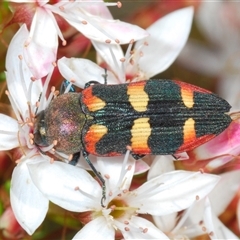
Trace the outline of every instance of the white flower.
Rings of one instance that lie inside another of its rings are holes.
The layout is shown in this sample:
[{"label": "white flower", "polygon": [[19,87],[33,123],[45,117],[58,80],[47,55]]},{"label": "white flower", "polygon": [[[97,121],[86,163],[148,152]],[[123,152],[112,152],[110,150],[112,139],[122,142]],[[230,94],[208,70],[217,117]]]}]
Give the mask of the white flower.
[{"label": "white flower", "polygon": [[95,42],[94,45],[98,53],[98,63],[102,64],[101,60],[105,61],[116,77],[118,83],[123,83],[127,80],[135,80],[135,81],[148,79],[164,71],[171,65],[183,48],[188,38],[191,27],[193,15],[193,7],[188,7],[173,12],[158,20],[145,30],[149,33],[149,36],[142,40],[136,42],[133,50],[131,49],[132,45],[131,43],[124,57],[121,47],[117,45],[112,46],[110,48],[104,44]]},{"label": "white flower", "polygon": [[[101,207],[102,191],[101,186],[89,175],[84,170],[59,162],[54,163],[55,167],[44,162],[40,162],[37,164],[28,164],[29,171],[34,182],[39,189],[49,200],[62,207],[68,210],[78,212],[88,212],[93,219],[88,223],[75,235],[74,239],[114,239],[114,234],[115,230],[119,230],[125,239],[155,238],[160,239],[168,239],[166,235],[159,230],[149,221],[136,215],[141,214],[148,214],[160,216],[180,211],[187,208],[207,195],[217,183],[220,180],[218,176],[198,172],[176,171],[169,172],[148,181],[138,188],[132,191],[129,190],[134,170],[134,160],[128,157],[129,151],[125,157],[124,163],[120,158],[99,158],[97,164],[98,168],[106,182],[106,199],[104,203],[106,207]],[[56,179],[55,174],[63,176]],[[68,171],[64,171],[67,167]]]},{"label": "white flower", "polygon": [[[209,193],[207,198],[204,198],[196,202],[180,215],[176,212],[163,216],[153,216],[154,221],[158,228],[168,235],[172,239],[189,239],[200,236],[207,233],[211,239],[238,239],[238,237],[227,228],[223,224],[218,218],[219,215],[223,213],[236,194],[239,187],[240,174],[239,169],[235,171],[231,171],[220,175],[221,179],[211,192]],[[157,174],[157,169],[161,169],[160,175],[166,172],[173,171],[174,167],[171,156],[162,156],[155,158],[148,174],[148,179],[154,178]]]},{"label": "white flower", "polygon": [[58,45],[58,36],[62,39],[63,45],[67,44],[59,28],[53,13],[57,14],[64,18],[67,22],[87,37],[93,40],[111,43],[120,44],[129,43],[132,39],[136,40],[141,39],[147,36],[146,31],[137,26],[116,20],[112,20],[112,17],[104,2],[100,0],[92,2],[80,1],[60,1],[53,5],[48,4],[49,0],[8,0],[14,2],[31,4],[32,8],[25,8],[24,4],[22,8],[18,8],[20,14],[24,14],[26,11],[26,16],[31,15],[33,10],[35,10],[31,25],[30,32],[24,43],[25,49],[24,54],[24,58],[33,75],[37,79],[42,78],[48,74],[52,64],[56,61],[56,57]]},{"label": "white flower", "polygon": [[[27,66],[23,58],[23,49],[22,47],[29,33],[25,25],[23,25],[15,35],[10,43],[6,59],[6,74],[9,93],[8,93],[10,101],[17,119],[17,120],[0,113],[0,131],[1,135],[0,142],[0,151],[17,148],[19,157],[17,164],[13,172],[11,181],[10,194],[11,205],[16,218],[21,226],[30,234],[32,234],[44,219],[48,209],[48,200],[34,185],[29,174],[26,163],[31,162],[31,163],[44,162],[50,165],[50,157],[43,155],[41,155],[40,148],[35,146],[33,143],[32,135],[34,126],[34,114],[37,108],[36,103],[38,100],[41,93],[43,93],[42,100],[45,100],[44,90],[40,81],[31,81],[32,75]],[[39,108],[45,108],[44,103],[43,105]],[[43,148],[41,151],[45,151]]]},{"label": "white flower", "polygon": [[[110,45],[94,41],[92,42],[98,53],[98,61],[101,66],[103,58],[109,68],[107,80],[107,84],[115,84],[124,83],[128,80],[134,81],[141,80],[145,80],[165,70],[177,57],[184,45],[188,37],[190,31],[193,14],[193,7],[188,7],[171,13],[160,19],[147,29],[150,36],[142,40],[137,42],[133,51],[131,49],[133,42],[130,45],[124,57],[121,47],[118,45]],[[82,88],[90,80],[96,80],[102,83],[104,83],[102,76],[104,70],[96,64],[86,59],[66,58],[64,57],[58,61],[58,66],[61,73],[66,79],[74,81],[72,83]]]}]

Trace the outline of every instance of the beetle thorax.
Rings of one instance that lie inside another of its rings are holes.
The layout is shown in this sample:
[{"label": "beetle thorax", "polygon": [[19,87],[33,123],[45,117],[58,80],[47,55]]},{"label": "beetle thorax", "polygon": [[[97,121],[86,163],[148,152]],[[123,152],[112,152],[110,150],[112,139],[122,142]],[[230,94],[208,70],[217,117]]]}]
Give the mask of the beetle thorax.
[{"label": "beetle thorax", "polygon": [[79,101],[80,93],[68,93],[59,96],[53,100],[49,106],[45,111],[45,119],[46,135],[46,139],[49,145],[54,141],[57,141],[55,148],[57,151],[62,152],[66,154],[72,154],[81,151],[82,147],[82,142],[81,137],[82,131],[85,121],[85,116],[81,108]]}]

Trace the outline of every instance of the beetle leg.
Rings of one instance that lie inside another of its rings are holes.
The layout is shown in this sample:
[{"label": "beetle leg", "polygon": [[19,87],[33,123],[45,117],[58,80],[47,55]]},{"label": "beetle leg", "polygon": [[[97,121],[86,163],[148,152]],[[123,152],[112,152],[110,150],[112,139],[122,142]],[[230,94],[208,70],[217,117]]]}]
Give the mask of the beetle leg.
[{"label": "beetle leg", "polygon": [[138,160],[144,157],[146,155],[142,154],[137,154],[131,153],[132,157],[136,160]]},{"label": "beetle leg", "polygon": [[[67,88],[69,88],[67,92],[76,92],[75,87],[71,84],[72,83],[67,80],[64,80],[61,85],[60,90],[60,94],[64,94],[65,93]],[[69,86],[70,84],[70,88]]]},{"label": "beetle leg", "polygon": [[77,165],[75,164],[77,164],[80,157],[80,152],[76,152],[78,153],[74,153],[72,158],[70,162],[69,160],[69,164],[75,166]]},{"label": "beetle leg", "polygon": [[173,153],[172,156],[176,161],[177,159],[178,161],[179,157],[174,155]]},{"label": "beetle leg", "polygon": [[85,89],[91,86],[91,85],[98,84],[102,84],[100,82],[92,80],[92,81],[87,82],[84,87],[84,89]]},{"label": "beetle leg", "polygon": [[82,151],[83,155],[83,157],[84,157],[86,161],[89,165],[92,170],[97,178],[98,178],[102,185],[102,191],[101,206],[104,207],[105,207],[104,202],[106,199],[106,188],[105,181],[101,175],[101,173],[96,170],[96,169],[88,157],[88,153],[86,151]]}]

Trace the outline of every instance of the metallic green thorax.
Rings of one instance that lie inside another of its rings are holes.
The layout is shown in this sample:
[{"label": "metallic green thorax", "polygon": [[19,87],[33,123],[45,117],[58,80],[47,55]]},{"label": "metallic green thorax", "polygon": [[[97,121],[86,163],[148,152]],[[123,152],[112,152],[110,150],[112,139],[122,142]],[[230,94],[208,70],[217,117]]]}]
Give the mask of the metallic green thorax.
[{"label": "metallic green thorax", "polygon": [[45,111],[45,120],[46,136],[46,140],[49,145],[55,140],[57,140],[57,144],[55,147],[56,150],[68,154],[70,154],[81,151],[83,149],[81,137],[82,133],[82,129],[85,123],[86,118],[81,109],[79,101],[79,93],[68,93],[59,96],[51,102],[49,106]]}]

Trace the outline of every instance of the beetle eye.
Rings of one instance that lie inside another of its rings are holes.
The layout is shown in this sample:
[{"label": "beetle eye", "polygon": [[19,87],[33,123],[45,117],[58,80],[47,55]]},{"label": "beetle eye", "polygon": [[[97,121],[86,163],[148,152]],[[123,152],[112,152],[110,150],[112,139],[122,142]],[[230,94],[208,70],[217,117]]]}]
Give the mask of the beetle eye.
[{"label": "beetle eye", "polygon": [[41,126],[39,129],[39,133],[43,136],[46,136],[46,131],[45,127]]},{"label": "beetle eye", "polygon": [[47,130],[45,126],[45,112],[43,111],[36,116],[36,119],[34,131],[34,143],[39,146],[48,146],[47,139],[46,140]]}]

